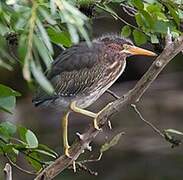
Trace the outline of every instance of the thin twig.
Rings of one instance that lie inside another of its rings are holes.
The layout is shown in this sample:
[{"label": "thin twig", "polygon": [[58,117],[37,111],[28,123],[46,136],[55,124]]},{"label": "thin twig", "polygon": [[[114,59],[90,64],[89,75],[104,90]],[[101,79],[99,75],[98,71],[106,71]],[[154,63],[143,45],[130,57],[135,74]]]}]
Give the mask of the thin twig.
[{"label": "thin twig", "polygon": [[81,164],[87,163],[96,162],[101,160],[103,153],[100,153],[99,157],[96,159],[90,159],[79,161],[77,162],[79,163],[83,163]]},{"label": "thin twig", "polygon": [[26,170],[22,168],[11,160],[11,159],[6,153],[5,156],[8,160],[11,165],[15,167],[19,170],[30,175],[36,175],[37,173]]},{"label": "thin twig", "polygon": [[135,15],[137,12],[138,11],[134,8],[123,3],[121,3],[120,6],[122,6],[124,11],[130,16],[133,16],[131,17],[135,16]]},{"label": "thin twig", "polygon": [[114,92],[109,89],[105,92],[107,93],[114,97],[115,99],[119,99],[121,97],[119,96]]},{"label": "thin twig", "polygon": [[155,126],[144,118],[141,113],[138,109],[136,105],[135,104],[131,104],[131,106],[140,118],[140,119],[153,129],[154,131],[162,137],[165,138],[164,134]]},{"label": "thin twig", "polygon": [[181,140],[177,139],[176,139],[170,135],[170,134],[165,131],[163,131],[163,133],[155,126],[144,118],[141,113],[137,108],[135,104],[131,104],[131,105],[136,113],[137,113],[141,120],[143,121],[149,126],[159,135],[164,138],[167,142],[171,143],[171,147],[173,148],[180,145],[181,144]]},{"label": "thin twig", "polygon": [[[76,165],[78,170],[82,170],[87,172],[91,175],[97,176],[98,174],[99,173],[92,170],[85,165],[79,162],[76,162]],[[73,166],[72,165],[67,168],[72,169],[74,170]]]},{"label": "thin twig", "polygon": [[117,14],[113,12],[109,11],[105,8],[99,4],[96,4],[97,7],[105,11],[106,12],[111,14],[114,18],[118,19],[124,23],[125,24],[131,27],[140,31],[141,31],[139,28],[129,23],[122,18]]}]

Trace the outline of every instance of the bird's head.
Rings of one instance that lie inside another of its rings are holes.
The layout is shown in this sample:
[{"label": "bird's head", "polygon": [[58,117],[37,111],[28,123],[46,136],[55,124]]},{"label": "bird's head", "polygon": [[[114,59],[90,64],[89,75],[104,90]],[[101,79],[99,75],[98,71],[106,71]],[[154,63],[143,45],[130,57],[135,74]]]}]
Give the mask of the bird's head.
[{"label": "bird's head", "polygon": [[128,39],[126,39],[120,36],[114,35],[105,35],[107,36],[103,36],[97,40],[105,44],[110,51],[113,52],[117,52],[122,55],[120,56],[127,57],[134,55],[138,55],[153,56],[157,56],[157,54],[153,52],[136,46]]}]

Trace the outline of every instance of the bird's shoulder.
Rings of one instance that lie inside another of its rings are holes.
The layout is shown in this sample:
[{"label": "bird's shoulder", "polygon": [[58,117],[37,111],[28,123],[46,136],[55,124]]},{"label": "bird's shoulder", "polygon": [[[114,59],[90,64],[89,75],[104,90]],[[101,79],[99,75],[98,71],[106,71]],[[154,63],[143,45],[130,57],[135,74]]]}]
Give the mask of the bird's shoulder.
[{"label": "bird's shoulder", "polygon": [[100,43],[92,43],[92,46],[90,47],[84,42],[81,43],[73,46],[65,50],[56,58],[52,64],[51,68],[48,73],[48,78],[50,79],[64,72],[70,72],[75,70],[77,71],[81,69],[90,68],[95,65],[99,58],[100,58],[102,51],[102,44]]}]

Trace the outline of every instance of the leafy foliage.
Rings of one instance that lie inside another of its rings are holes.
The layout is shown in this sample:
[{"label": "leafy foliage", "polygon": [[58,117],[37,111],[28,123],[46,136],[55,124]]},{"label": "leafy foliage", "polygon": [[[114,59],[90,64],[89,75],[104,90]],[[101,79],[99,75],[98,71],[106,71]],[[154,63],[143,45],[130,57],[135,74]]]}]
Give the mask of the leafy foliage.
[{"label": "leafy foliage", "polygon": [[[112,15],[114,18],[122,20],[122,21],[127,25],[122,28],[122,35],[128,38],[131,34],[132,35],[136,44],[138,45],[145,44],[148,40],[152,43],[159,43],[160,38],[164,38],[167,32],[168,28],[169,28],[173,37],[177,37],[182,33],[181,30],[181,23],[183,19],[182,15],[183,13],[183,8],[182,1],[173,1],[169,0],[165,1],[153,0],[147,0],[143,1],[139,0],[125,0],[119,1],[113,0],[111,1],[104,1],[102,5],[98,5],[99,8],[101,8]],[[136,22],[136,26],[130,24],[120,17],[112,8],[114,4],[118,4],[122,6],[125,11],[128,12],[128,15],[134,17],[134,18]]]},{"label": "leafy foliage", "polygon": [[[18,61],[22,64],[23,68],[23,76],[28,82],[32,81],[33,76],[45,91],[53,94],[54,90],[49,82],[44,76],[44,71],[41,66],[42,62],[46,68],[50,67],[52,61],[52,56],[54,55],[52,43],[56,43],[62,47],[70,47],[72,43],[78,43],[80,36],[84,38],[89,44],[89,39],[87,31],[86,32],[88,18],[77,9],[73,4],[64,0],[55,0],[47,1],[40,0],[36,1],[0,1],[0,35],[2,39],[7,36],[11,33],[16,33],[17,35],[18,42],[15,43],[12,39],[8,40],[9,49],[10,47],[17,45],[18,51],[17,55],[18,57]],[[10,65],[0,59],[0,65],[10,69]],[[8,56],[6,57],[8,60],[9,56],[3,52],[8,52],[7,51],[4,43],[3,51],[0,51],[0,57],[3,53]]]},{"label": "leafy foliage", "polygon": [[36,135],[30,130],[24,127],[20,126],[16,126],[13,124],[9,122],[3,122],[1,123],[0,124],[0,154],[5,156],[9,159],[14,163],[16,163],[17,159],[18,158],[20,154],[24,155],[25,159],[31,164],[36,171],[38,171],[46,165],[50,163],[51,162],[50,160],[46,161],[45,158],[53,160],[58,156],[57,153],[45,145],[39,144]]}]

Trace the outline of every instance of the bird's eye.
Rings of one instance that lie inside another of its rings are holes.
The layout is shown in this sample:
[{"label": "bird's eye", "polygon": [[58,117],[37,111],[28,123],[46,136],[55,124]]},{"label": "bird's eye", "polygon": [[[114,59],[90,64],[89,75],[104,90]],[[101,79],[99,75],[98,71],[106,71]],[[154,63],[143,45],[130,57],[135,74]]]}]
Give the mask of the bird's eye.
[{"label": "bird's eye", "polygon": [[123,46],[124,50],[127,50],[131,47],[127,44],[124,44]]}]

